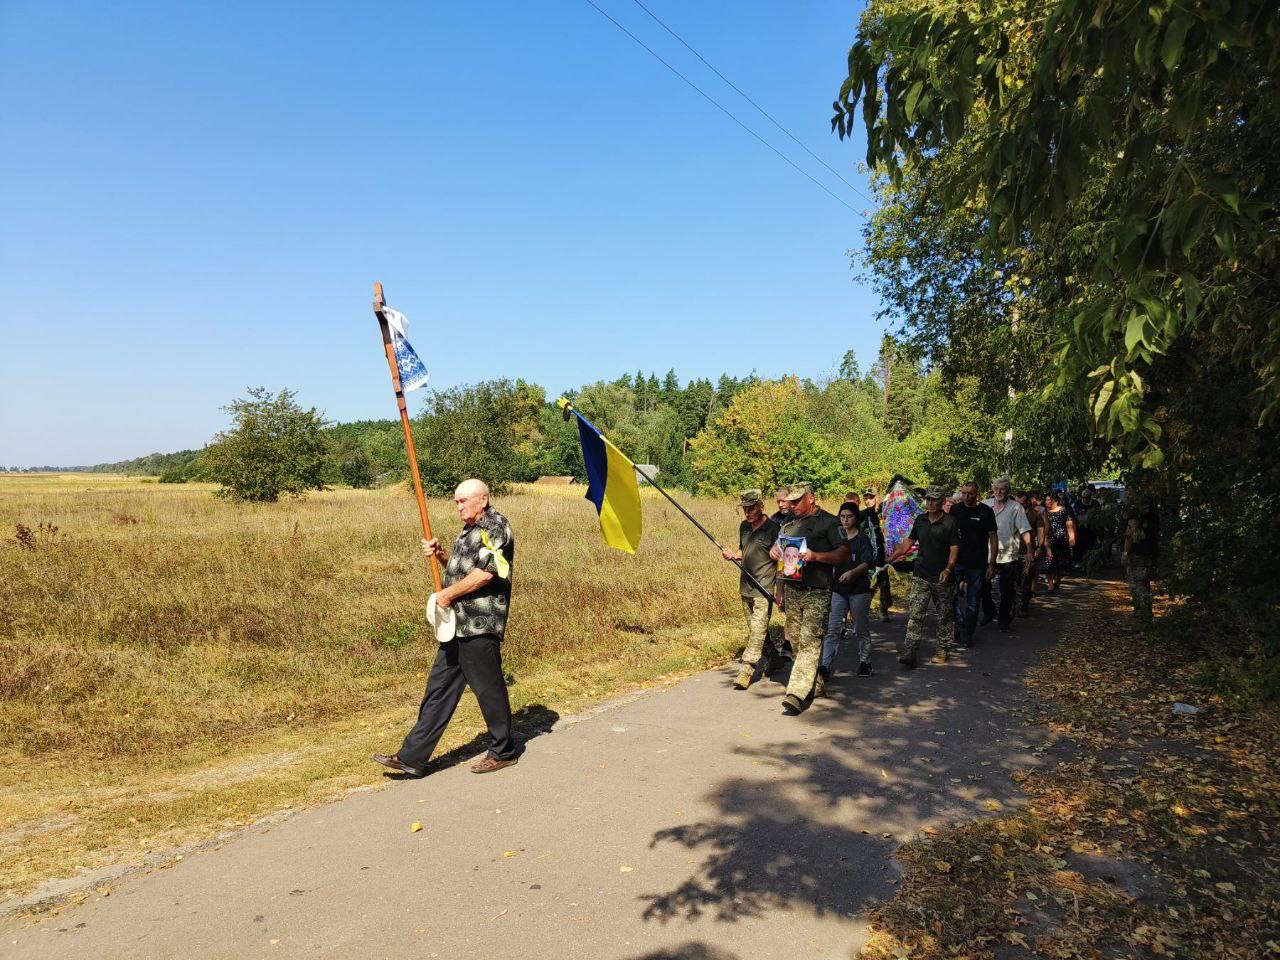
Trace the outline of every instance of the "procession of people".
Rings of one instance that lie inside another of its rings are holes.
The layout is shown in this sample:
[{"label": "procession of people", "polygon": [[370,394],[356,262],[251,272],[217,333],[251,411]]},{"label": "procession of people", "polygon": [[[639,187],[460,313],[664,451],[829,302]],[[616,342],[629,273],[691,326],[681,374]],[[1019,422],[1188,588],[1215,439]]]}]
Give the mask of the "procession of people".
[{"label": "procession of people", "polygon": [[[1017,618],[1028,617],[1035,592],[1057,592],[1064,574],[1079,567],[1101,538],[1084,519],[1101,504],[1092,485],[1084,485],[1075,501],[1060,490],[1014,492],[1010,478],[1001,476],[990,485],[989,496],[980,499],[978,483],[968,480],[950,494],[938,485],[915,489],[923,507],[911,524],[909,533],[888,550],[882,519],[882,500],[877,490],[850,491],[834,515],[817,504],[811,485],[802,482],[776,489],[777,512],[765,516],[765,495],[759,488],[742,491],[738,502],[743,514],[737,551],[724,550],[724,557],[742,566],[740,586],[749,634],[732,687],[741,691],[776,671],[788,653],[793,661],[782,704],[784,714],[797,715],[815,699],[824,697],[845,640],[855,645],[858,679],[872,676],[871,607],[878,598],[881,622],[892,620],[893,578],[906,577],[906,629],[896,655],[904,670],[918,667],[930,617],[934,618],[932,663],[945,664],[957,651],[976,644],[979,628],[995,622],[1000,633],[1012,631]],[[1150,616],[1150,573],[1158,547],[1158,519],[1149,511],[1128,520],[1122,534],[1122,552],[1138,616]],[[785,628],[776,642],[768,627],[774,606],[784,615]]]},{"label": "procession of people", "polygon": [[[739,590],[747,632],[733,689],[745,690],[792,661],[782,701],[783,714],[797,716],[826,693],[845,640],[852,639],[860,679],[873,676],[871,609],[877,599],[881,623],[892,620],[892,577],[907,577],[905,632],[896,653],[903,669],[918,667],[930,617],[934,617],[932,664],[946,664],[957,651],[975,645],[979,628],[995,620],[1002,633],[1027,614],[1041,576],[1049,593],[1058,591],[1062,578],[1099,542],[1096,527],[1083,521],[1102,504],[1088,484],[1074,502],[1062,492],[1013,491],[1008,476],[992,482],[989,497],[980,500],[978,483],[967,480],[950,495],[938,484],[912,491],[920,501],[890,546],[884,500],[874,487],[849,492],[834,514],[822,508],[810,482],[795,482],[772,491],[776,511],[767,515],[770,496],[757,487],[740,492],[737,505],[742,514],[737,549],[722,548],[723,558],[739,567]],[[421,777],[468,684],[476,695],[492,744],[471,770],[476,773],[496,772],[519,761],[520,749],[515,736],[500,654],[510,605],[515,538],[509,521],[491,505],[489,487],[473,478],[457,486],[453,503],[464,526],[451,551],[434,539],[422,540],[426,556],[446,565],[443,579],[428,608],[440,642],[416,720],[395,754],[375,754],[373,759],[395,773]],[[1159,517],[1148,509],[1131,511],[1119,536],[1137,616],[1151,618],[1150,580],[1159,548]],[[774,608],[784,615],[782,636],[770,632]]]}]

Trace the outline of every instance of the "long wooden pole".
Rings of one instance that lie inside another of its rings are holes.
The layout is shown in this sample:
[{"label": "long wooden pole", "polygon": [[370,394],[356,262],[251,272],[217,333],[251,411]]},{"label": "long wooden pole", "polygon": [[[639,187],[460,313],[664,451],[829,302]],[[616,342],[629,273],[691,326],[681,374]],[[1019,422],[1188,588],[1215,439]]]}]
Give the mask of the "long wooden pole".
[{"label": "long wooden pole", "polygon": [[[384,312],[386,306],[381,282],[374,282],[373,309],[379,323],[391,379],[405,438],[406,446],[420,517],[423,535],[426,540],[434,539],[420,475],[407,408],[387,318]],[[439,593],[442,589],[442,580],[438,562],[434,554],[429,560],[435,591]]]}]

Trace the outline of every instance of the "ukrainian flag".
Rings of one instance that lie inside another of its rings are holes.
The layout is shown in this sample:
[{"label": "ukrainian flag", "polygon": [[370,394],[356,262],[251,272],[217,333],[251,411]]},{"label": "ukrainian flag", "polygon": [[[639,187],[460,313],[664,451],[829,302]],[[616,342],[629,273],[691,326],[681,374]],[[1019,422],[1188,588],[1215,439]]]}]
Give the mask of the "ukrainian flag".
[{"label": "ukrainian flag", "polygon": [[633,554],[641,541],[642,529],[640,499],[636,471],[633,463],[565,399],[561,398],[558,403],[562,411],[572,412],[577,419],[579,435],[588,481],[587,497],[597,508],[602,535],[607,545]]}]

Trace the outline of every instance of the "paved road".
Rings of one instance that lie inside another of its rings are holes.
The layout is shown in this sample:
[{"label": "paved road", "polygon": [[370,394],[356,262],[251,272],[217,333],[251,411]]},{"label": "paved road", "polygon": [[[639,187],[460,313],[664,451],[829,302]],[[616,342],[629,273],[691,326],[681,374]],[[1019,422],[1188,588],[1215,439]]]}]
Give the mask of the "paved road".
[{"label": "paved road", "polygon": [[988,800],[1007,807],[1020,796],[1008,773],[1038,762],[1032,751],[1044,733],[1017,716],[1023,671],[1054,638],[1072,603],[1088,602],[1089,585],[1070,585],[1013,635],[982,629],[980,645],[945,667],[900,670],[892,650],[904,624],[874,624],[876,677],[859,681],[844,670],[826,698],[797,718],[780,715],[781,684],[771,680],[734,692],[729,668],[711,671],[558,726],[531,741],[520,765],[494,775],[475,777],[464,765],[297,814],[283,823],[248,830],[226,845],[116,885],[112,894],[25,926],[10,920],[0,932],[0,956],[7,958],[378,958],[591,958],[597,960],[750,960],[766,957],[849,958],[865,937],[864,911],[872,898],[890,898],[895,888],[894,849],[924,826],[986,813]]}]

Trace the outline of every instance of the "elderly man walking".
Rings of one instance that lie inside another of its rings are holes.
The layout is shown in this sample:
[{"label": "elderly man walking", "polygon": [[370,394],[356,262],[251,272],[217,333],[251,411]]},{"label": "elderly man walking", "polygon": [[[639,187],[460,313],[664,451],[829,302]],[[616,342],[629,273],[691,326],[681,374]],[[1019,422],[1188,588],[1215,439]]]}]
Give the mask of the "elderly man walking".
[{"label": "elderly man walking", "polygon": [[423,540],[424,551],[446,563],[443,589],[435,595],[436,606],[454,610],[456,627],[453,640],[440,644],[415,723],[395,755],[374,754],[373,759],[390,769],[413,776],[421,776],[461,698],[465,685],[470,685],[478,701],[492,742],[487,754],[470,768],[474,774],[492,772],[517,763],[519,752],[513,736],[511,710],[501,662],[501,645],[508,617],[515,544],[510,522],[490,505],[490,490],[482,480],[468,479],[457,487],[454,497],[455,507],[464,525],[451,553],[436,540]]},{"label": "elderly man walking", "polygon": [[739,533],[739,547],[737,551],[723,550],[724,559],[741,563],[740,592],[748,628],[748,640],[742,656],[742,666],[732,685],[737,689],[747,689],[757,676],[757,669],[763,657],[765,664],[764,672],[769,674],[775,660],[773,648],[768,642],[768,627],[773,604],[770,599],[762,594],[756,584],[768,591],[773,591],[775,585],[776,565],[769,554],[780,532],[779,524],[764,514],[763,494],[758,488],[742,491],[738,502],[744,516]]},{"label": "elderly man walking", "polygon": [[943,511],[944,494],[941,487],[934,485],[925,490],[925,512],[916,517],[909,535],[901,541],[888,561],[894,562],[906,556],[917,543],[919,548],[914,568],[908,606],[908,621],[905,640],[898,659],[905,666],[915,668],[931,599],[937,611],[937,649],[932,662],[945,664],[954,641],[953,619],[954,615],[952,578],[959,552],[960,536],[957,521],[953,515]]},{"label": "elderly man walking", "polygon": [[[794,660],[782,711],[790,716],[800,714],[805,701],[813,691],[831,608],[834,565],[849,560],[850,551],[837,518],[817,505],[812,488],[809,483],[797,483],[790,486],[788,501],[791,505],[792,519],[783,525],[780,536],[794,540],[797,545],[796,559],[801,563],[798,575],[790,579],[783,577],[787,636],[793,648]],[[775,561],[783,559],[782,549],[776,543],[769,553]]]},{"label": "elderly man walking", "polygon": [[1024,508],[1010,496],[1011,481],[1006,476],[995,480],[992,487],[993,497],[985,502],[995,514],[998,546],[995,564],[995,586],[999,595],[997,616],[1000,631],[1008,631],[1013,623],[1018,591],[1023,581],[1023,557],[1031,558],[1031,525]]}]

